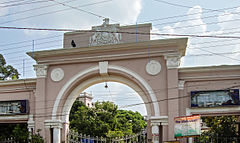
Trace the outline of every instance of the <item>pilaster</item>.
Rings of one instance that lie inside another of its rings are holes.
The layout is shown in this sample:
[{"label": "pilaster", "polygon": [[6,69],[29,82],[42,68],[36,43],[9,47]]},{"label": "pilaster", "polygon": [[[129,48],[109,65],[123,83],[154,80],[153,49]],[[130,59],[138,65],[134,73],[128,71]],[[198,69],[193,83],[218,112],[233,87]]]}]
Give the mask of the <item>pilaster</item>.
[{"label": "pilaster", "polygon": [[179,94],[178,87],[179,89],[178,72],[178,68],[180,64],[180,60],[181,56],[178,54],[168,54],[164,56],[164,57],[166,61],[167,71],[167,85],[168,103],[168,140],[174,140],[174,118],[179,116]]},{"label": "pilaster", "polygon": [[29,118],[27,123],[28,125],[28,130],[31,134],[32,133],[34,132],[35,124],[34,120],[33,119],[33,115],[29,115]]},{"label": "pilaster", "polygon": [[43,137],[44,138],[46,137],[46,133],[44,128],[44,124],[46,109],[46,83],[47,73],[48,65],[42,64],[37,64],[39,65],[34,65],[34,69],[36,72],[37,79],[36,86],[36,95],[34,101],[35,99],[35,113],[36,115],[40,115],[43,116],[39,118],[35,118],[35,122],[37,123],[35,127],[35,132],[40,129],[40,133]]}]

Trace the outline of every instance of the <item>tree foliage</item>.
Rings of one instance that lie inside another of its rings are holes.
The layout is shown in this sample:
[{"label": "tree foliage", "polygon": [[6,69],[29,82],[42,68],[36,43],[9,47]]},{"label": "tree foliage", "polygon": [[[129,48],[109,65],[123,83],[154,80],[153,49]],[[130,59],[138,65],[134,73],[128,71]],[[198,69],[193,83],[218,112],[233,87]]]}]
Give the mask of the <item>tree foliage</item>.
[{"label": "tree foliage", "polygon": [[227,141],[231,141],[231,137],[235,137],[239,134],[237,134],[236,126],[237,116],[216,116],[212,117],[203,117],[202,119],[203,123],[205,123],[207,127],[209,127],[208,131],[204,131],[200,137],[199,138],[201,142],[208,142],[210,138],[214,139],[216,143],[217,142],[222,142],[223,137],[224,138],[228,138],[229,140]]},{"label": "tree foliage", "polygon": [[16,70],[13,66],[9,65],[6,65],[6,62],[2,54],[0,54],[0,80],[5,80],[10,79],[14,80],[19,78],[19,74],[17,70],[17,68]]},{"label": "tree foliage", "polygon": [[70,128],[80,133],[93,136],[98,136],[114,138],[117,137],[121,137],[127,135],[132,135],[139,132],[146,127],[146,123],[140,113],[131,111],[119,110],[118,109],[117,105],[114,104],[110,102],[96,102],[94,108],[89,108],[85,106],[82,102],[76,101],[73,105],[70,114]]},{"label": "tree foliage", "polygon": [[[29,133],[27,128],[27,124],[22,123],[20,124],[1,124],[0,133],[0,142],[8,138],[13,138],[16,142],[23,143],[44,143],[44,141],[42,137],[40,136],[39,132],[39,130],[37,134],[31,134]],[[31,137],[31,138],[28,137],[32,136]]]},{"label": "tree foliage", "polygon": [[237,134],[236,129],[236,125],[237,117],[235,116],[217,116],[213,117],[207,117],[203,118],[203,122],[209,127],[209,131],[205,133],[207,134],[215,136],[236,136]]}]

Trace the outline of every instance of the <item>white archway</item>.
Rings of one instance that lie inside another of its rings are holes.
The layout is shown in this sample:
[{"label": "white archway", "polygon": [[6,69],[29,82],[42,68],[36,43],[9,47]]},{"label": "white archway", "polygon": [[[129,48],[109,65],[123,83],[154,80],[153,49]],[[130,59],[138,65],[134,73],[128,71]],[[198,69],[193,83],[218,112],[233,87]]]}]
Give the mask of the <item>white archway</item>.
[{"label": "white archway", "polygon": [[[144,94],[144,92],[135,82],[131,81],[126,78],[119,76],[114,76],[110,75],[112,76],[101,76],[92,78],[87,80],[83,82],[74,89],[67,98],[65,103],[61,114],[65,116],[62,116],[62,121],[67,122],[68,122],[68,114],[75,100],[80,93],[85,89],[90,86],[107,80],[110,81],[114,81],[122,83],[127,85],[133,89],[140,95],[144,102],[150,102]],[[156,116],[160,116],[159,103],[158,105],[157,99],[152,89],[148,83],[140,76],[136,73],[135,72],[123,67],[114,65],[108,65],[108,70],[116,70],[121,72],[127,75],[131,75],[132,76],[143,86],[150,97],[153,105],[154,115]],[[81,77],[91,72],[97,71],[99,70],[99,66],[94,66],[96,67],[92,67],[80,72],[71,78],[63,87],[58,94],[57,98],[56,98],[52,112],[52,120],[56,120],[56,117],[59,104],[62,98],[69,87],[73,83],[79,79]],[[152,115],[151,109],[149,104],[146,105],[148,115]]]}]

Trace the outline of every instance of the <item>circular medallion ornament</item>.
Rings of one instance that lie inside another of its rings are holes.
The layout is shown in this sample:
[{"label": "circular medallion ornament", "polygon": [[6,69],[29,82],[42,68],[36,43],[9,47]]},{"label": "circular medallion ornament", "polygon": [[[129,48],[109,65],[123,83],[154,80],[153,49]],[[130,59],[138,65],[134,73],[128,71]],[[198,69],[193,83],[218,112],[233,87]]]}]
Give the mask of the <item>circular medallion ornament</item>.
[{"label": "circular medallion ornament", "polygon": [[57,82],[63,79],[64,75],[64,71],[60,68],[56,68],[52,70],[51,75],[51,79],[56,82]]},{"label": "circular medallion ornament", "polygon": [[160,73],[161,69],[161,65],[158,61],[154,60],[151,60],[151,61],[147,63],[146,68],[147,73],[151,75],[158,75],[156,74]]}]

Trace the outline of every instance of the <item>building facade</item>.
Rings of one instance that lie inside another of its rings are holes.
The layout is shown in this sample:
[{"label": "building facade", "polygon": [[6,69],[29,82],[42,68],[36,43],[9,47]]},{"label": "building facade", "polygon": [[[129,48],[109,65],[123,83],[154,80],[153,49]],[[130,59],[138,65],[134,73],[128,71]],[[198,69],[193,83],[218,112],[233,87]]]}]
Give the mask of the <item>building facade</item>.
[{"label": "building facade", "polygon": [[92,94],[91,94],[84,92],[82,93],[77,97],[76,101],[80,101],[81,102],[85,105],[90,108],[94,107],[94,103],[92,101],[93,97]]}]

